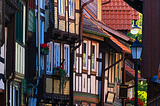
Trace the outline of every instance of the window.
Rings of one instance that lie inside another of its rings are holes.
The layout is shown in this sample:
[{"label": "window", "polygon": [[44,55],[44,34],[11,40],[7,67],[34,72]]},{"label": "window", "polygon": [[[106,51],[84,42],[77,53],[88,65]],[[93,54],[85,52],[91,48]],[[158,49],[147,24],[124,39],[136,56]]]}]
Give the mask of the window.
[{"label": "window", "polygon": [[53,58],[53,42],[51,42],[47,44],[51,47],[49,47],[49,52],[47,56],[46,57],[46,62],[47,62],[46,66],[46,70],[47,74],[52,74],[53,72],[53,60],[52,62]]},{"label": "window", "polygon": [[[109,77],[109,81],[108,84],[109,82],[108,86],[113,88],[115,86],[114,82],[115,84],[115,72],[116,66],[114,66],[110,68],[109,71],[109,75],[108,73]],[[112,52],[111,51],[109,57],[110,55],[109,59],[110,57],[109,62],[109,66],[115,63],[116,59],[116,54]]]},{"label": "window", "polygon": [[60,14],[64,15],[65,11],[63,10],[65,9],[64,0],[57,0],[59,1],[58,4],[59,14]]},{"label": "window", "polygon": [[74,0],[69,0],[69,17],[74,17]]},{"label": "window", "polygon": [[69,77],[69,68],[70,70],[69,66],[70,68],[70,63],[69,65],[70,61],[69,63],[70,57],[69,45],[65,44],[64,45],[64,60],[65,58],[64,64],[64,68],[68,75]]},{"label": "window", "polygon": [[92,70],[96,71],[96,44],[93,43],[92,46]]},{"label": "window", "polygon": [[[24,35],[23,37],[23,35],[24,31],[23,33],[24,30],[23,29],[24,25],[22,25],[26,23],[22,23],[26,21],[24,19],[26,18],[24,17],[23,17],[25,12],[24,9],[24,7],[22,3],[18,0],[17,0],[17,4],[22,8],[22,12],[17,12],[16,15],[16,40],[20,41],[22,44],[23,40]],[[24,21],[23,22],[23,20],[24,20]]]},{"label": "window", "polygon": [[60,66],[60,44],[58,43],[54,43],[54,67]]},{"label": "window", "polygon": [[84,41],[83,46],[83,68],[86,69],[87,69],[87,41]]}]

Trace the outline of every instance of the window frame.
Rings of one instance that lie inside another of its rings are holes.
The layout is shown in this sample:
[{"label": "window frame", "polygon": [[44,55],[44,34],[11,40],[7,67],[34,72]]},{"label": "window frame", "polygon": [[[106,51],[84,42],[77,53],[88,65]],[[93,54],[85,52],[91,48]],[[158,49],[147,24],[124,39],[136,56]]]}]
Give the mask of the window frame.
[{"label": "window frame", "polygon": [[[88,45],[88,43],[85,39],[83,42],[83,69],[86,69],[87,70],[88,56],[88,51],[87,53],[88,47],[87,49]],[[86,43],[86,59],[85,57],[86,61],[86,67],[84,67],[84,43]]]},{"label": "window frame", "polygon": [[49,41],[51,42],[47,43],[50,47],[49,48],[49,52],[47,56],[46,57],[46,74],[52,75],[53,73],[53,42]]},{"label": "window frame", "polygon": [[[54,43],[54,67],[60,66],[60,43]],[[57,49],[55,51],[55,46],[59,47],[57,52],[56,52]],[[59,62],[55,64],[55,61],[57,60]],[[57,55],[58,54],[58,57],[56,57]],[[57,59],[55,60],[55,58]],[[58,53],[56,54],[56,53]]]},{"label": "window frame", "polygon": [[74,5],[74,0],[69,0],[69,18],[73,18],[74,20],[74,15],[75,9],[74,11],[75,6],[74,8],[75,3]]},{"label": "window frame", "polygon": [[[69,75],[70,71],[69,73],[70,69],[70,45],[66,44],[64,44],[64,54],[63,52],[64,56],[64,60],[65,58],[64,64],[64,68],[67,73],[68,77]],[[68,51],[65,51],[65,47],[68,48]],[[68,66],[67,67],[67,71],[66,69],[65,65],[66,67],[66,63]],[[68,57],[66,54],[66,52],[68,52]],[[67,64],[66,61],[66,55],[67,56]]]},{"label": "window frame", "polygon": [[[97,47],[96,49],[96,43],[92,43],[92,50],[94,45],[95,46],[95,50],[94,51],[95,54],[94,59],[94,70],[92,65],[92,71],[96,71],[96,51]],[[92,55],[92,53],[93,49],[91,52],[91,57]],[[93,60],[93,57],[92,58]]]},{"label": "window frame", "polygon": [[65,0],[58,0],[58,14],[61,15],[65,15]]}]

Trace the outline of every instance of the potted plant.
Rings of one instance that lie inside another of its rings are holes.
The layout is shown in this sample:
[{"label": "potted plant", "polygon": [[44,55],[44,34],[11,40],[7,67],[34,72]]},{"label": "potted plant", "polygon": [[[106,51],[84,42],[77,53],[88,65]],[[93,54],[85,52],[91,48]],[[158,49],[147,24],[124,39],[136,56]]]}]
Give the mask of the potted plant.
[{"label": "potted plant", "polygon": [[67,80],[68,82],[67,73],[64,69],[64,65],[62,63],[62,65],[54,68],[54,75],[60,78],[59,91],[60,92],[62,88],[63,90],[66,86]]},{"label": "potted plant", "polygon": [[[125,102],[126,106],[134,106],[135,101],[135,97],[132,97],[131,99],[128,97]],[[138,98],[137,99],[137,106],[143,106],[143,101]]]},{"label": "potted plant", "polygon": [[40,50],[42,54],[47,55],[48,55],[49,51],[49,45],[46,44],[48,43],[44,43],[40,44]]}]

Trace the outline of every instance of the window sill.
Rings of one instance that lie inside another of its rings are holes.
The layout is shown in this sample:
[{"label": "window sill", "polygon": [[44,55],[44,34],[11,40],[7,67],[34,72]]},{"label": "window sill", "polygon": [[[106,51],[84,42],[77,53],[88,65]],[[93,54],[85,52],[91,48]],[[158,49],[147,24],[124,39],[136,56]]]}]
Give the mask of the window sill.
[{"label": "window sill", "polygon": [[76,68],[73,68],[73,71],[76,72]]},{"label": "window sill", "polygon": [[53,75],[52,72],[46,72],[47,75]]},{"label": "window sill", "polygon": [[74,20],[75,18],[73,16],[69,16],[69,18]]},{"label": "window sill", "polygon": [[60,13],[57,15],[65,17],[65,15]]},{"label": "window sill", "polygon": [[88,70],[84,69],[83,68],[82,73],[84,73],[88,74]]},{"label": "window sill", "polygon": [[96,71],[92,70],[91,73],[91,75],[96,75]]}]

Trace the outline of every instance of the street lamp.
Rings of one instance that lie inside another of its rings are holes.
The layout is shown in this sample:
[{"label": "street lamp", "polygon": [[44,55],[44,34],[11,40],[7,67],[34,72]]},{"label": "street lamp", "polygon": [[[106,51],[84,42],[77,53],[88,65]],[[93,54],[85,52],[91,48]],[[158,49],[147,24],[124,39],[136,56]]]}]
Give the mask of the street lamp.
[{"label": "street lamp", "polygon": [[137,60],[139,60],[141,56],[143,46],[142,48],[142,46],[137,39],[137,38],[136,36],[136,41],[131,45],[131,49],[132,57],[135,61],[135,106],[137,106],[137,91],[138,81],[137,83],[138,78],[138,74],[137,70],[138,70]]},{"label": "street lamp", "polygon": [[140,26],[139,28],[136,24],[136,21],[134,19],[134,22],[132,26],[131,32],[133,35],[137,34],[140,28]]}]

